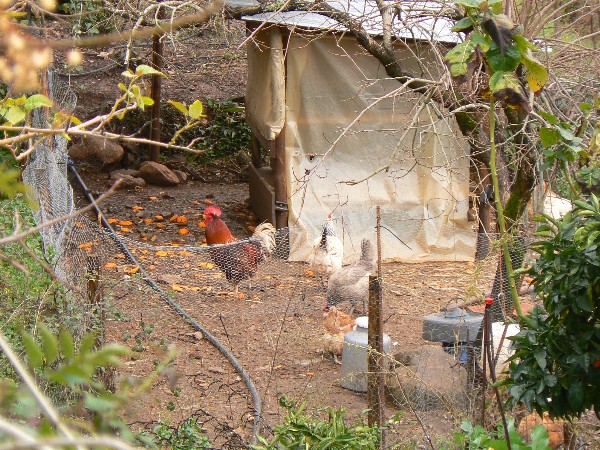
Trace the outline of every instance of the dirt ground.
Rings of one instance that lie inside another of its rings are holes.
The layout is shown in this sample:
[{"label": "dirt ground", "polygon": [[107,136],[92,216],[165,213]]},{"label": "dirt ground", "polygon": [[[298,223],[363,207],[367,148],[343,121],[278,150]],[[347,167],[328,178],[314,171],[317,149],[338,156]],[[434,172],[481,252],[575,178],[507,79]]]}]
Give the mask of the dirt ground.
[{"label": "dirt ground", "polygon": [[[246,298],[234,298],[228,294],[231,288],[200,246],[203,240],[202,213],[208,199],[221,207],[234,236],[247,237],[255,224],[248,208],[248,186],[237,173],[240,168],[223,165],[204,170],[201,181],[195,179],[170,188],[149,186],[139,189],[115,192],[101,207],[149,277],[193,319],[223,343],[239,361],[255,383],[262,403],[262,424],[265,435],[280,421],[283,410],[277,403],[281,394],[308,403],[310,410],[325,406],[343,407],[354,417],[367,407],[365,394],[352,392],[337,385],[341,367],[324,348],[322,306],[326,294],[319,280],[306,274],[306,265],[274,258],[262,265],[256,278],[239,286]],[[160,419],[175,425],[193,415],[201,420],[216,448],[241,448],[251,435],[253,414],[251,397],[240,376],[223,356],[150,287],[118,248],[108,247],[104,256],[102,277],[108,302],[105,340],[124,344],[135,351],[119,374],[144,379],[174,345],[179,356],[153,383],[151,391],[134,401],[126,416],[134,427],[147,428]],[[389,263],[383,266],[385,332],[393,339],[393,354],[433,344],[422,339],[423,316],[440,311],[447,303],[489,291],[495,262],[484,268],[465,262],[418,264]],[[201,30],[165,45],[165,72],[170,76],[163,83],[163,98],[190,103],[197,98],[228,99],[244,95],[246,69],[243,50],[236,47],[244,38],[243,28],[228,22],[221,37]],[[84,70],[68,78],[79,99],[75,113],[83,120],[110,109],[123,68],[115,65],[123,56],[123,47],[86,51]],[[404,411],[394,440],[418,446],[449,437],[469,411],[442,409],[424,412]],[[91,193],[97,195],[109,188],[108,173],[83,165],[77,167]],[[168,220],[175,215],[187,217],[187,234],[181,234],[182,225]],[[147,64],[150,47],[140,46],[137,58]],[[78,206],[87,204],[81,189],[75,185]],[[385,409],[388,418],[401,410],[389,402]],[[182,246],[198,247],[198,251],[181,250]]]}]

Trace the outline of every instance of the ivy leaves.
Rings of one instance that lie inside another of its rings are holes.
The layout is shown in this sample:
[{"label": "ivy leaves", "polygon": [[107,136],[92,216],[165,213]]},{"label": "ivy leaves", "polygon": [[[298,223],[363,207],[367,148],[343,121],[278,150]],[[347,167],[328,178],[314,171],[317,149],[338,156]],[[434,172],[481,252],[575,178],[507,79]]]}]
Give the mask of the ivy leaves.
[{"label": "ivy leaves", "polygon": [[539,92],[547,82],[548,75],[544,66],[533,56],[533,52],[538,50],[534,44],[520,34],[520,27],[514,25],[509,18],[500,13],[502,9],[501,1],[469,0],[458,0],[454,2],[465,7],[466,16],[454,25],[453,30],[468,33],[466,39],[448,52],[445,58],[449,65],[451,74],[459,83],[465,81],[473,72],[474,66],[483,63],[490,78],[488,87],[496,99],[507,105],[520,109],[529,114],[530,109],[520,80],[516,72],[519,67],[525,67],[525,83],[532,92]]}]

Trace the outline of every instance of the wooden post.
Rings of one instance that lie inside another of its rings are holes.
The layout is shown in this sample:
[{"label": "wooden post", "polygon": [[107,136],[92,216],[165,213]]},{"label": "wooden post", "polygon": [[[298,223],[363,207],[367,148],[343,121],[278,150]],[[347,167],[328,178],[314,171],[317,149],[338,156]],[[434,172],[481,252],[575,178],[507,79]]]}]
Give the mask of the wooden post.
[{"label": "wooden post", "polygon": [[261,147],[262,147],[259,140],[253,132],[251,132],[251,138],[252,148],[251,157],[253,166],[257,169],[262,168]]},{"label": "wooden post", "polygon": [[274,180],[276,229],[280,229],[288,226],[288,204],[287,181],[287,166],[285,158],[285,127],[272,143],[270,151],[271,157],[271,166],[273,170]]},{"label": "wooden post", "polygon": [[479,202],[479,233],[487,233],[491,232],[491,215],[493,196],[490,198],[489,191],[491,184],[489,181],[489,170],[487,166],[481,164],[480,172],[482,176],[483,183],[482,184],[482,193]]},{"label": "wooden post", "polygon": [[87,302],[90,308],[93,309],[95,314],[97,314],[100,322],[100,332],[97,337],[95,346],[100,347],[104,342],[105,312],[102,301],[102,295],[100,287],[100,258],[96,255],[89,255],[86,260],[87,278]]},{"label": "wooden post", "polygon": [[[154,73],[151,77],[152,83],[151,92],[151,96],[154,102],[151,111],[151,119],[150,140],[156,142],[160,142],[161,138],[160,117],[161,85],[162,81],[161,76]],[[153,36],[152,53],[152,60],[151,67],[162,72],[164,63],[163,58],[163,46],[162,39],[165,34],[157,34]],[[155,144],[150,144],[149,161],[158,162],[160,158],[160,146]],[[165,15],[164,11],[159,2],[158,6],[157,17],[158,20],[164,19]]]},{"label": "wooden post", "polygon": [[[385,357],[383,346],[382,296],[382,291],[379,276],[381,272],[381,245],[380,222],[380,207],[377,207],[377,238],[378,260],[378,272],[377,276],[369,275],[368,336],[368,366],[367,389],[367,396],[369,412],[368,415],[368,425],[371,426],[377,425],[382,426],[384,422],[384,395],[385,391],[384,366]],[[383,449],[385,445],[384,440],[383,432],[381,432],[379,449]]]}]

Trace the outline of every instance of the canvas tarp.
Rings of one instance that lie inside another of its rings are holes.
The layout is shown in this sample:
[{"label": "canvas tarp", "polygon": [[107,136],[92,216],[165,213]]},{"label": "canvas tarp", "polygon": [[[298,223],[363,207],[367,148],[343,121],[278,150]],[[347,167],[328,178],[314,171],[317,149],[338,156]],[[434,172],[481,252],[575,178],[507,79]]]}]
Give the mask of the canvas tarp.
[{"label": "canvas tarp", "polygon": [[[334,214],[336,230],[344,242],[345,262],[355,259],[363,237],[375,241],[376,205],[381,207],[383,258],[411,262],[473,259],[476,237],[467,219],[469,184],[469,163],[468,148],[457,132],[449,116],[432,104],[424,106],[417,96],[404,89],[394,95],[401,87],[398,81],[387,79],[383,69],[374,58],[364,53],[351,37],[338,39],[330,35],[310,40],[298,34],[291,34],[287,49],[285,96],[285,135],[290,236],[290,259],[303,261],[309,257],[313,240],[320,235],[322,224],[328,213]],[[414,48],[399,51],[406,67],[420,73]],[[421,49],[420,59],[427,61],[429,51]],[[268,107],[268,99],[282,95],[264,95]],[[262,84],[268,89],[273,85]]]}]

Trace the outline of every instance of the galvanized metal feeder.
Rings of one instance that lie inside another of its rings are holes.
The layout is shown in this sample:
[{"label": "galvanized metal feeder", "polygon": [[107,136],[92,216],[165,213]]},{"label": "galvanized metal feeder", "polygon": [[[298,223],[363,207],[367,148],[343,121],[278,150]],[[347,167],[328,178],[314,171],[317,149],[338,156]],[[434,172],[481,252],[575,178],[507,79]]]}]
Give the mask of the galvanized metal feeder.
[{"label": "galvanized metal feeder", "polygon": [[454,355],[460,363],[465,363],[467,359],[467,347],[472,346],[476,338],[483,319],[483,313],[470,312],[459,308],[454,308],[445,311],[428,315],[424,317],[423,324],[423,338],[433,342],[441,342],[444,349],[449,353]]}]

